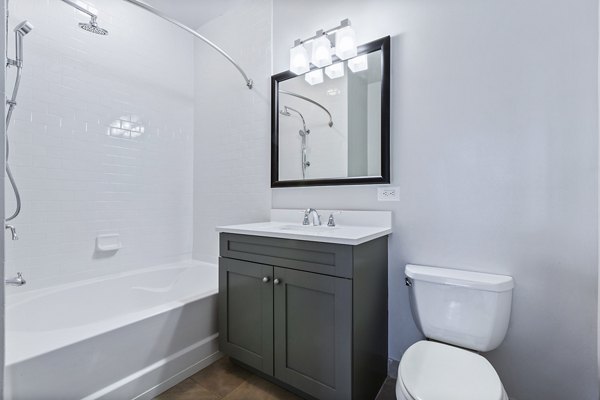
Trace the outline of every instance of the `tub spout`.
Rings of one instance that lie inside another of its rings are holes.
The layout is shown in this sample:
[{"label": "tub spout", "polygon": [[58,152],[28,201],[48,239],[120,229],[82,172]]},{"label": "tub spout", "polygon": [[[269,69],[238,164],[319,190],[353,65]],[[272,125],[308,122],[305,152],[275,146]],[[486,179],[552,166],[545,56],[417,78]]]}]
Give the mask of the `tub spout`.
[{"label": "tub spout", "polygon": [[5,279],[5,283],[6,285],[15,286],[22,286],[26,284],[26,280],[23,278],[21,273],[19,272],[17,272],[17,277]]},{"label": "tub spout", "polygon": [[13,225],[7,225],[9,224],[5,225],[5,230],[10,230],[11,232],[11,237],[13,241],[18,240],[19,238],[17,234],[16,229]]}]

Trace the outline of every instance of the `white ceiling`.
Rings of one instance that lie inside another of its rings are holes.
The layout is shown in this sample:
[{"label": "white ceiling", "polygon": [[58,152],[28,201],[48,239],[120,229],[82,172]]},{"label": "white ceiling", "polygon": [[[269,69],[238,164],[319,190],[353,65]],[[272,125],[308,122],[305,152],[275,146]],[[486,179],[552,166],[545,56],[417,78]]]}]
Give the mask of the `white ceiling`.
[{"label": "white ceiling", "polygon": [[149,4],[163,12],[172,18],[176,19],[194,29],[201,26],[210,20],[215,18],[234,8],[244,0],[144,0]]}]

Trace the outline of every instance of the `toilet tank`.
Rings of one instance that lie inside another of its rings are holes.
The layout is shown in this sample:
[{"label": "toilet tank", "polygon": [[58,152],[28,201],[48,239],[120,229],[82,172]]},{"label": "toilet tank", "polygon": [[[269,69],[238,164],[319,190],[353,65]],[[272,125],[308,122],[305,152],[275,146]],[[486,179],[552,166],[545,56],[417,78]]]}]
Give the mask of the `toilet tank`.
[{"label": "toilet tank", "polygon": [[409,287],[410,300],[413,317],[419,328],[427,338],[454,345],[483,352],[495,349],[502,343],[508,329],[514,283],[513,277],[454,269],[413,265],[407,265],[405,270],[406,282]]}]

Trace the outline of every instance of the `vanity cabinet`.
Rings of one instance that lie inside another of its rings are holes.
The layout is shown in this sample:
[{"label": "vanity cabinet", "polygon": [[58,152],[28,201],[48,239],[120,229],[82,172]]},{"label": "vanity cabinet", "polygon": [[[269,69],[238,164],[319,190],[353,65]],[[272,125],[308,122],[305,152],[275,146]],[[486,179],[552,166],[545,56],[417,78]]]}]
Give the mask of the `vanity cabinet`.
[{"label": "vanity cabinet", "polygon": [[382,237],[356,246],[225,233],[220,233],[219,298],[220,350],[241,364],[307,398],[322,399],[374,399],[387,374],[387,237]]}]

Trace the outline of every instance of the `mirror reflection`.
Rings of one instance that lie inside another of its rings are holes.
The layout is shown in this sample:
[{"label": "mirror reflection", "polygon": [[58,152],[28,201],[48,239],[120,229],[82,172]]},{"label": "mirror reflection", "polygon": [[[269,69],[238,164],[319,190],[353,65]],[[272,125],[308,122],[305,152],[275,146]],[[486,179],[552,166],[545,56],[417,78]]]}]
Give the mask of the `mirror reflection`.
[{"label": "mirror reflection", "polygon": [[[389,84],[384,76],[384,61],[382,45],[351,60],[337,62],[322,70],[314,70],[309,74],[296,76],[290,73],[274,85],[274,102],[277,106],[276,117],[272,120],[277,123],[274,140],[277,145],[276,153],[277,159],[273,186],[290,186],[295,185],[360,183],[348,181],[354,178],[372,178],[371,182],[384,182],[390,173],[381,169],[390,164],[381,159],[385,155],[389,134],[382,129],[382,115],[390,116],[383,111],[390,104],[381,104],[385,97],[383,83]],[[386,143],[382,144],[383,133],[388,134]],[[315,71],[323,77],[308,76]]]}]

